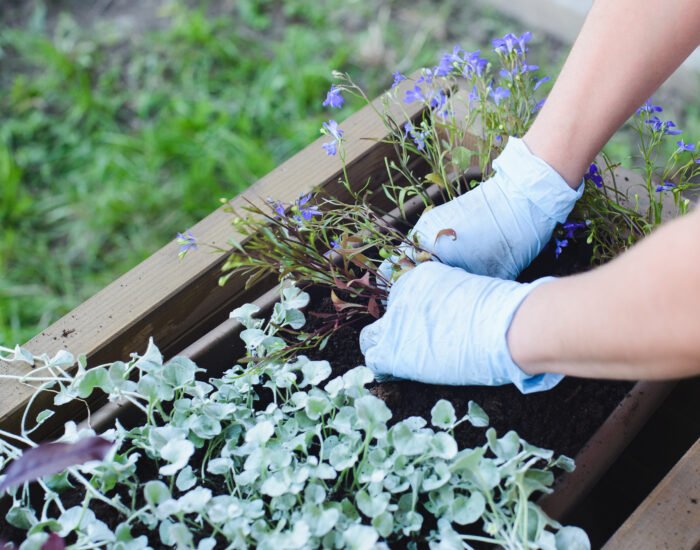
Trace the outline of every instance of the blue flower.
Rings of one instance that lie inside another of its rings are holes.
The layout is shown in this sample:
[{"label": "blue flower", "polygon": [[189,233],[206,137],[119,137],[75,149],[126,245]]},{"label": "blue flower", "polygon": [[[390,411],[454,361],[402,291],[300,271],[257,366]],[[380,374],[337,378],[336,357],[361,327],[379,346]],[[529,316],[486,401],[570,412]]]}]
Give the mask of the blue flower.
[{"label": "blue flower", "polygon": [[587,227],[587,222],[567,222],[562,226],[566,233],[565,235],[566,239],[574,238],[574,234],[576,230],[581,229]]},{"label": "blue flower", "polygon": [[656,193],[660,193],[664,191],[668,191],[673,189],[677,186],[675,184],[669,180],[665,180],[663,184],[657,186],[656,189]]},{"label": "blue flower", "polygon": [[443,107],[446,101],[446,96],[442,90],[438,90],[438,91],[434,93],[431,97],[430,102],[430,106],[434,109],[439,109]]},{"label": "blue flower", "polygon": [[462,55],[464,52],[460,46],[455,45],[452,53],[444,53],[438,65],[435,69],[435,75],[444,77],[450,74],[456,65],[459,65],[462,61]]},{"label": "blue flower", "polygon": [[657,116],[655,115],[645,121],[645,123],[650,125],[655,132],[661,132],[666,135],[677,135],[683,133],[677,127],[673,121],[663,121]]},{"label": "blue flower", "polygon": [[274,203],[273,210],[277,213],[278,217],[285,217],[285,209],[284,204],[280,201],[278,201]]},{"label": "blue flower", "polygon": [[590,166],[588,172],[584,177],[591,181],[599,188],[603,188],[603,179],[596,164],[592,163]]},{"label": "blue flower", "polygon": [[518,37],[511,33],[507,33],[503,38],[494,39],[492,42],[495,52],[504,55],[508,55],[514,51],[518,54],[525,54],[527,51],[526,43],[530,41],[531,37],[531,32],[526,32],[519,37]]},{"label": "blue flower", "polygon": [[330,241],[330,244],[332,249],[335,249],[340,248],[340,244],[338,240],[334,239]]},{"label": "blue flower", "polygon": [[179,246],[179,256],[181,257],[191,250],[195,250],[198,249],[197,240],[195,236],[189,230],[184,233],[177,233],[177,239],[176,241]]},{"label": "blue flower", "polygon": [[538,112],[543,106],[545,102],[545,99],[542,99],[535,104],[532,109],[532,114],[534,114]]},{"label": "blue flower", "polygon": [[646,101],[643,105],[639,107],[636,112],[637,114],[641,114],[645,113],[652,114],[656,112],[662,112],[663,108],[657,105],[652,104],[652,98]]},{"label": "blue flower", "polygon": [[411,90],[406,91],[404,102],[409,104],[415,101],[425,102],[425,98],[422,93],[421,87],[417,85]]},{"label": "blue flower", "polygon": [[341,108],[344,104],[345,100],[341,95],[341,89],[334,85],[333,84],[327,94],[326,98],[322,104],[322,106],[329,106],[333,108]]},{"label": "blue flower", "polygon": [[496,105],[500,105],[501,101],[507,98],[511,95],[510,90],[499,86],[494,90],[490,90],[489,94],[494,101]]},{"label": "blue flower", "polygon": [[307,206],[305,209],[304,207],[309,201],[312,197],[311,193],[302,196],[294,202],[300,214],[303,219],[308,221],[314,216],[321,215],[321,213],[316,206]]},{"label": "blue flower", "polygon": [[403,74],[398,71],[397,71],[392,74],[394,79],[393,83],[391,87],[392,89],[396,87],[401,82],[408,79],[403,75]]},{"label": "blue flower", "polygon": [[488,64],[488,60],[480,56],[480,49],[465,55],[465,65],[462,72],[464,77],[468,79],[474,74],[481,76],[485,70]]},{"label": "blue flower", "polygon": [[560,240],[555,238],[555,242],[556,246],[555,251],[555,257],[558,259],[562,252],[564,248],[568,246],[568,241],[569,240],[565,239]]},{"label": "blue flower", "polygon": [[344,132],[338,126],[337,122],[331,119],[327,122],[323,122],[323,128],[321,131],[324,135],[328,135],[334,138],[334,140],[323,144],[322,146],[326,151],[328,155],[333,155],[337,154],[337,146],[341,141]]},{"label": "blue flower", "polygon": [[405,134],[407,138],[410,135],[419,151],[423,151],[425,148],[425,140],[427,135],[427,131],[417,131],[413,125],[408,121],[404,126]]},{"label": "blue flower", "polygon": [[539,79],[535,82],[534,87],[533,89],[536,90],[543,84],[552,79],[548,76],[546,76]]},{"label": "blue flower", "polygon": [[677,153],[683,152],[684,151],[688,151],[693,152],[697,149],[696,148],[695,144],[690,143],[686,144],[683,140],[681,140],[677,142],[678,147]]},{"label": "blue flower", "polygon": [[419,84],[424,82],[428,84],[432,84],[434,77],[438,76],[433,69],[427,68],[423,68],[421,77],[417,81]]},{"label": "blue flower", "polygon": [[479,100],[478,90],[476,84],[474,84],[472,88],[472,89],[468,95],[469,104],[470,108],[472,108],[476,102],[477,104]]}]

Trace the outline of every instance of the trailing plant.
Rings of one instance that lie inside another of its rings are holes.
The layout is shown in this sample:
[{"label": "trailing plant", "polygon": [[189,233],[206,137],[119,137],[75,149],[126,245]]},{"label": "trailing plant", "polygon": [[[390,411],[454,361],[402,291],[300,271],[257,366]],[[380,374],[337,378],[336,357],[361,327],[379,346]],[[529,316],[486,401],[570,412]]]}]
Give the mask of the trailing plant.
[{"label": "trailing plant", "polygon": [[[25,350],[2,348],[4,361],[30,363],[36,368],[18,380],[36,387],[35,397],[45,391],[55,391],[54,406],[85,399],[100,390],[112,400],[125,400],[142,412],[140,424],[126,429],[118,422],[97,439],[110,441],[104,459],[75,464],[96,456],[84,454],[95,445],[95,430],[66,423],[65,434],[52,449],[52,458],[67,470],[46,475],[46,449],[32,439],[32,431],[51,416],[51,408],[30,417],[33,398],[25,409],[20,434],[0,432],[0,465],[12,465],[0,479],[1,487],[11,486],[1,502],[11,505],[5,521],[27,533],[21,549],[39,548],[53,535],[70,542],[70,548],[140,549],[162,544],[182,548],[301,548],[312,547],[359,548],[414,547],[419,540],[427,540],[431,548],[469,548],[473,542],[489,542],[505,548],[589,548],[587,537],[579,528],[563,527],[546,516],[532,498],[550,491],[556,469],[572,470],[573,461],[527,443],[512,431],[499,438],[493,429],[488,429],[483,446],[459,450],[452,432],[462,423],[485,429],[490,421],[482,409],[472,402],[461,417],[447,400],[437,402],[431,412],[431,427],[424,418],[413,417],[394,423],[389,408],[367,388],[373,378],[370,370],[361,366],[329,381],[332,369],[327,361],[313,361],[302,355],[261,362],[254,370],[238,364],[217,379],[200,380],[202,369],[183,356],[166,361],[152,341],[143,355],[133,354],[131,360],[88,368],[84,357],[75,358],[66,352],[35,357]],[[255,317],[257,306],[245,305],[231,313],[247,327],[240,335],[252,357],[271,357],[285,343],[276,335],[282,327],[303,325],[308,295],[293,286],[285,288],[269,322]],[[27,480],[36,477],[40,495],[33,493]]]}]

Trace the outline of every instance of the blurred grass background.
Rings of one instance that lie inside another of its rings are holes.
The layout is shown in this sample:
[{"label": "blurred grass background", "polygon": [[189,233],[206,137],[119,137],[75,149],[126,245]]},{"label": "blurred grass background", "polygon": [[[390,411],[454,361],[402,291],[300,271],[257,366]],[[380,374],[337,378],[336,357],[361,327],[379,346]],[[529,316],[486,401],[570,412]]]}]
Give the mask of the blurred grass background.
[{"label": "blurred grass background", "polygon": [[[51,2],[4,0],[0,23],[0,344],[22,343],[174,238],[217,207],[219,196],[232,197],[316,138],[328,111],[321,106],[333,69],[349,72],[372,98],[390,85],[393,70],[410,71],[436,62],[440,52],[458,43],[466,49],[489,49],[491,37],[527,30],[492,11],[467,1],[331,0],[225,0],[126,2],[103,0]],[[548,75],[556,73],[568,48],[538,35],[531,47],[532,57]],[[630,146],[624,139],[613,146],[615,155],[630,155]],[[362,105],[352,102],[333,117],[340,120]],[[700,114],[690,113],[696,128],[700,128]]]}]

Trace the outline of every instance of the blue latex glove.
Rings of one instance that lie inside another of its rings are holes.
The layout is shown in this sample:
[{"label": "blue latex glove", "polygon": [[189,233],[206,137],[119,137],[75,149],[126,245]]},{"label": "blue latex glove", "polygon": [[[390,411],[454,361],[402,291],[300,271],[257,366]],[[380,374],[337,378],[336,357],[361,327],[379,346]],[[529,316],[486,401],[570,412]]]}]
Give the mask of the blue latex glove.
[{"label": "blue latex glove", "polygon": [[532,376],[525,374],[514,362],[507,347],[506,336],[514,314],[521,303],[536,286],[551,281],[551,276],[528,284],[471,274],[459,268],[451,267],[432,260],[421,264],[399,278],[390,291],[385,316],[361,330],[360,345],[368,366],[380,378],[394,377],[429,383],[457,385],[501,385],[513,382],[524,393],[546,390],[557,384],[563,377],[559,375],[547,374]]},{"label": "blue latex glove", "polygon": [[[511,137],[502,153],[494,162],[495,175],[472,190],[457,198],[424,213],[414,228],[420,247],[434,254],[445,264],[465,269],[471,273],[513,280],[539,253],[549,240],[556,223],[563,223],[585,188],[582,183],[576,191],[572,190],[558,173],[545,162],[532,154],[522,140]],[[399,257],[395,257],[382,265],[381,272],[387,279],[391,276],[392,265]],[[457,239],[445,234],[437,238],[440,230],[453,229]],[[413,259],[412,250],[405,253]]]}]

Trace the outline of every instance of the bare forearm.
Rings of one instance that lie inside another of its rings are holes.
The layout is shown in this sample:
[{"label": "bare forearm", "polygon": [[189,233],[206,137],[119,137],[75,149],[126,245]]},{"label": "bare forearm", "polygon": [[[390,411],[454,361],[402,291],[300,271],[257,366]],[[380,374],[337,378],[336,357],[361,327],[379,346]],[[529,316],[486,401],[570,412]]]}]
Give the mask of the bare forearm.
[{"label": "bare forearm", "polygon": [[514,361],[528,373],[554,372],[581,377],[641,379],[670,378],[700,374],[700,210],[670,223],[609,264],[585,274],[560,279],[535,289],[517,311],[508,334],[508,343]]},{"label": "bare forearm", "polygon": [[531,151],[554,167],[572,187],[576,187],[590,162],[617,129],[660,85],[700,43],[700,3],[696,0],[597,0],[591,10],[560,75],[541,112],[524,138]]}]

